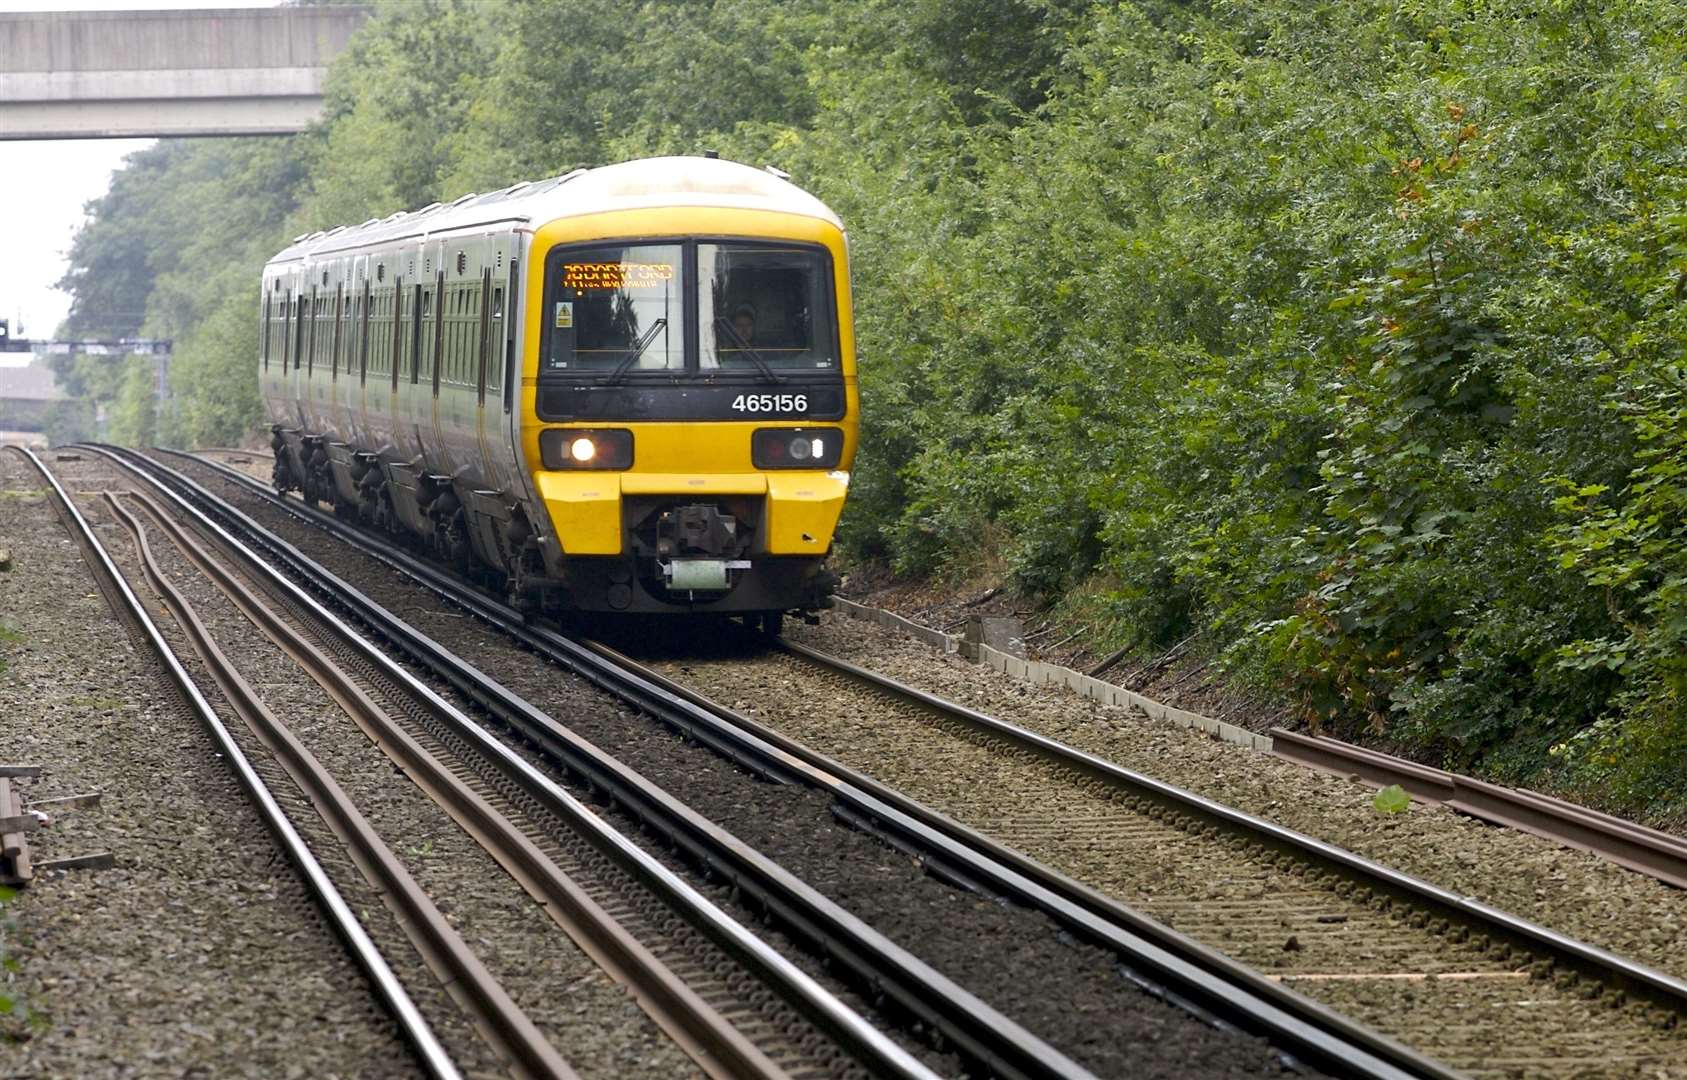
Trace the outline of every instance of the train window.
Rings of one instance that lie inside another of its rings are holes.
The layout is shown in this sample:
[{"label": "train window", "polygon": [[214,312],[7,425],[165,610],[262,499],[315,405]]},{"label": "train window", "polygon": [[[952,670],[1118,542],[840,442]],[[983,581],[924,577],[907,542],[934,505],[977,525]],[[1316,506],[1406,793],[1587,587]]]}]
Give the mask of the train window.
[{"label": "train window", "polygon": [[685,287],[681,246],[648,244],[570,251],[552,264],[551,299],[545,369],[556,372],[586,370],[609,373],[684,369],[683,324]]},{"label": "train window", "polygon": [[833,369],[837,365],[829,299],[831,283],[827,260],[820,250],[734,243],[700,243],[698,249],[700,360],[702,369],[753,368],[758,362],[770,368]]},{"label": "train window", "polygon": [[454,287],[447,292],[442,294],[441,313],[443,319],[442,336],[442,381],[455,382],[456,378],[459,312],[460,306],[460,289]]},{"label": "train window", "polygon": [[491,318],[498,319],[502,318],[503,306],[503,289],[501,287],[493,289],[492,296],[492,303]]}]

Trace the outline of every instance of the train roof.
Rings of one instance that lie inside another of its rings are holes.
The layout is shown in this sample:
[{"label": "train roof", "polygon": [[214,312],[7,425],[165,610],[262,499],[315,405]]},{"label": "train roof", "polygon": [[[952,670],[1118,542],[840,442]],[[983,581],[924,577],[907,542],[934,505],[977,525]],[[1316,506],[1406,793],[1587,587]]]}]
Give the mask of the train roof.
[{"label": "train roof", "polygon": [[637,160],[574,172],[535,182],[523,182],[495,192],[467,194],[451,202],[301,236],[270,260],[270,264],[311,260],[396,241],[505,223],[530,226],[561,218],[621,210],[684,206],[764,210],[817,218],[842,228],[842,223],[824,203],[775,172],[717,158],[673,156]]}]

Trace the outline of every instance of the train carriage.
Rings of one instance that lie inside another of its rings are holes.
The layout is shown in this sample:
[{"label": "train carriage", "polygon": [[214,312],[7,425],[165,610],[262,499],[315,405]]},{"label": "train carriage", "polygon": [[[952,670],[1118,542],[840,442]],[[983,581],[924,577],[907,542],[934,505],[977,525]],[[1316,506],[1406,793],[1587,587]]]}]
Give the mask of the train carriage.
[{"label": "train carriage", "polygon": [[857,397],[845,232],[830,209],[777,174],[714,158],[670,157],[591,169],[302,237],[265,265],[261,306],[260,381],[273,432],[276,484],[424,547],[528,607],[559,611],[736,613],[777,622],[780,612],[823,608],[836,581],[824,564],[846,495],[857,436]]}]

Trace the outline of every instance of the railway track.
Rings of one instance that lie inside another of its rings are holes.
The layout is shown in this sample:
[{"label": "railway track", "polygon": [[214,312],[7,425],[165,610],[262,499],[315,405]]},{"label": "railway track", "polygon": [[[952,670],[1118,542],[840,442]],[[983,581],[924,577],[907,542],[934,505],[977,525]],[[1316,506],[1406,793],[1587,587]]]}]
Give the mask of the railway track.
[{"label": "railway track", "polygon": [[[760,692],[749,692],[742,655],[721,662],[706,689],[714,696],[759,701],[762,724],[734,714],[652,671],[634,672],[654,687],[824,773],[820,781],[850,783],[938,829],[967,827],[1005,840],[994,853],[1006,865],[1043,881],[1061,899],[1118,917],[1129,900],[1146,934],[1163,923],[1396,1036],[1439,1059],[1477,1074],[1547,1076],[1651,1069],[1654,1076],[1685,1075],[1681,1017],[1687,1010],[1687,989],[1680,981],[1343,851],[1195,796],[796,646],[785,646],[768,661],[785,672]],[[1002,798],[982,811],[924,764],[936,756],[971,778],[964,791],[995,791]],[[824,757],[891,718],[906,735],[899,743],[860,743],[847,764]],[[691,720],[693,732],[726,754],[743,755],[744,742]],[[907,763],[894,790],[848,765],[880,769],[891,759]],[[1173,846],[1183,873],[1120,874],[1118,867],[1160,867]],[[1066,808],[1039,821],[1022,815],[1027,804]],[[839,725],[841,699],[844,714],[871,718],[871,723]],[[842,690],[839,699],[820,692],[819,675]],[[792,703],[824,700],[805,717]],[[699,686],[697,663],[688,661],[687,683]],[[1040,790],[1017,779],[1041,773]],[[962,824],[944,824],[947,808]]]},{"label": "railway track", "polygon": [[[43,477],[61,520],[79,547],[115,614],[136,627],[240,781],[267,828],[361,968],[430,1076],[453,1080],[461,1074],[411,996],[362,925],[318,857],[301,836],[276,796],[189,674],[150,615],[63,486],[39,458],[27,448],[11,447]],[[357,821],[355,808],[330,805],[327,809],[344,811],[348,822]],[[309,772],[313,763],[302,759],[296,764]],[[325,786],[324,792],[332,803],[334,792]]]},{"label": "railway track", "polygon": [[[1686,986],[1681,981],[1300,834],[1172,787],[1067,746],[799,645],[783,641],[759,656],[666,663],[667,687],[731,722],[758,728],[785,749],[894,800],[898,794],[849,767],[861,764],[907,795],[1003,841],[1026,864],[1033,858],[1066,876],[1069,899],[1111,897],[1472,1074],[1511,1076],[1623,1075],[1684,1076]],[[713,704],[706,695],[755,707],[755,721]],[[1059,807],[1058,811],[1027,817],[1027,805]]]},{"label": "railway track", "polygon": [[[705,1070],[719,1077],[778,1077],[786,1073],[591,897],[495,800],[495,796],[463,762],[418,725],[401,722],[332,657],[312,643],[280,609],[230,571],[151,498],[130,494],[157,526],[268,637],[292,658],[337,702],[393,764],[450,813],[594,960],[637,994],[654,1020]],[[480,1030],[492,1033],[507,1058],[552,1072],[566,1067],[459,938],[447,954],[431,939],[418,946],[447,960],[441,980],[478,980],[471,1002]],[[412,897],[425,895],[379,845],[369,845],[386,863],[379,874],[384,894],[405,897],[401,918],[409,925],[431,918],[450,931],[431,904],[419,906]],[[200,656],[217,648],[185,602],[148,557],[147,576],[182,622],[190,624]],[[110,492],[104,497],[145,547],[139,524]],[[266,741],[291,737],[285,727],[271,717]],[[237,700],[223,684],[224,694],[241,703],[255,699],[245,687]],[[401,878],[402,890],[390,884]]]},{"label": "railway track", "polygon": [[1060,876],[973,831],[729,712],[706,704],[607,648],[582,645],[542,626],[526,624],[514,613],[426,564],[395,553],[326,514],[276,496],[233,471],[205,461],[220,474],[359,547],[366,554],[427,585],[537,652],[656,716],[744,766],[775,779],[821,787],[839,801],[834,813],[922,858],[933,872],[969,887],[1042,909],[1076,935],[1114,950],[1141,984],[1230,1025],[1266,1036],[1297,1059],[1342,1075],[1453,1075],[1452,1071],[1230,960],[1223,955]]},{"label": "railway track", "polygon": [[[934,1074],[591,810],[350,628],[241,542],[139,470],[141,459],[107,456],[156,491],[158,500],[135,495],[157,526],[258,625],[302,665],[399,768],[447,809],[591,956],[630,990],[647,1013],[708,1073],[715,1076],[800,1077],[875,1075],[928,1078]],[[233,573],[173,518],[180,516],[241,567]]]},{"label": "railway track", "polygon": [[1571,847],[1575,847],[1677,887],[1687,890],[1687,839],[1645,827],[1561,799],[1459,775],[1335,739],[1272,728],[1273,754],[1309,768],[1359,780],[1377,788],[1399,784],[1413,799],[1429,805],[1443,805],[1474,818],[1526,832]]},{"label": "railway track", "polygon": [[[270,551],[356,609],[360,617],[431,670],[510,725],[624,807],[634,811],[646,827],[692,853],[708,872],[727,877],[788,931],[813,941],[833,971],[852,970],[866,993],[884,997],[939,1033],[941,1041],[975,1063],[973,1069],[1004,1076],[1088,1076],[1087,1071],[903,950],[799,880],[689,810],[615,760],[604,755],[551,719],[369,601],[271,539]],[[237,522],[245,516],[225,506],[220,513]],[[128,463],[146,469],[145,459],[121,454]],[[242,526],[250,536],[264,533],[249,522]]]}]

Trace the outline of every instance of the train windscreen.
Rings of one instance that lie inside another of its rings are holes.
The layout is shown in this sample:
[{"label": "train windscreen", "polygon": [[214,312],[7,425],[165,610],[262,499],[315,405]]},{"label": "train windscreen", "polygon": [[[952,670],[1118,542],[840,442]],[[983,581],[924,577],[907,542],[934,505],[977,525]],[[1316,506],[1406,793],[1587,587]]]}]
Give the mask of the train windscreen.
[{"label": "train windscreen", "polygon": [[685,288],[681,247],[677,244],[616,246],[573,251],[555,265],[551,309],[547,314],[550,341],[546,361],[548,371],[620,372],[678,370],[685,368],[683,317]]},{"label": "train windscreen", "polygon": [[697,245],[699,292],[700,367],[705,370],[754,368],[816,370],[836,370],[837,362],[829,296],[831,286],[827,259],[819,250],[744,243],[701,243]]}]

